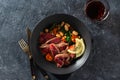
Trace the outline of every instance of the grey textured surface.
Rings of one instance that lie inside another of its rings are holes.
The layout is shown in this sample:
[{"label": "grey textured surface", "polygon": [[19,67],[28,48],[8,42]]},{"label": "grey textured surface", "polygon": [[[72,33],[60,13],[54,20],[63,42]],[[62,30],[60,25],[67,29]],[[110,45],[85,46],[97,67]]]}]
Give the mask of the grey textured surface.
[{"label": "grey textured surface", "polygon": [[[99,23],[95,23],[91,21],[85,16],[83,8],[86,0],[0,0],[0,80],[31,80],[31,74],[30,69],[29,60],[26,54],[24,54],[22,50],[20,48],[17,42],[19,40],[22,38],[26,39],[25,30],[25,29],[27,25],[33,30],[36,24],[37,23],[41,20],[47,16],[57,13],[63,13],[70,14],[76,17],[80,20],[87,26],[90,31],[93,38],[93,45],[91,54],[85,65],[70,75],[69,80],[120,80],[120,30],[120,0],[108,0],[110,5],[110,14],[108,18],[104,21]],[[42,75],[39,79],[43,80]],[[54,80],[56,79],[51,78]]]}]

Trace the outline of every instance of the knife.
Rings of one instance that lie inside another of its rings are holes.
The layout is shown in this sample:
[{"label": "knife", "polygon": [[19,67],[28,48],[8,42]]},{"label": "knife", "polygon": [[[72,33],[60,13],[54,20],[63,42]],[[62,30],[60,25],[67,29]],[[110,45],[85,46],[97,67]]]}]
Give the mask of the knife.
[{"label": "knife", "polygon": [[[31,70],[32,76],[32,80],[36,80],[35,71],[33,63],[32,55],[31,51],[30,54],[28,54],[30,61]],[[28,45],[31,45],[30,44],[30,40],[32,32],[31,31],[27,26],[26,31],[27,37],[27,41]],[[29,46],[29,50],[30,50],[30,46]],[[31,56],[30,57],[30,55],[31,55]]]},{"label": "knife", "polygon": [[[32,56],[30,59],[31,69],[32,73],[32,77],[36,80],[39,80],[34,78],[38,77],[36,75],[38,75],[36,71],[36,68],[38,68],[37,64],[35,64],[35,61],[34,63]],[[27,36],[27,40],[29,46],[30,44],[30,40],[32,33],[31,31],[27,26],[26,30]],[[40,71],[46,80],[50,80],[49,76],[47,74],[43,69],[39,68],[40,70]],[[31,53],[30,55],[32,55]],[[31,51],[30,50],[30,52],[31,52]],[[35,73],[36,73],[37,74],[35,74]]]}]

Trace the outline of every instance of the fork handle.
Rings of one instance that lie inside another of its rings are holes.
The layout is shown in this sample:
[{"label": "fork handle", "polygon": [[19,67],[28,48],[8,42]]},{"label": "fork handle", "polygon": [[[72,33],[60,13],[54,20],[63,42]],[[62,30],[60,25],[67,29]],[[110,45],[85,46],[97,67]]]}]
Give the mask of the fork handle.
[{"label": "fork handle", "polygon": [[32,58],[32,54],[31,51],[27,51],[29,52],[26,52],[29,57],[30,60]]}]

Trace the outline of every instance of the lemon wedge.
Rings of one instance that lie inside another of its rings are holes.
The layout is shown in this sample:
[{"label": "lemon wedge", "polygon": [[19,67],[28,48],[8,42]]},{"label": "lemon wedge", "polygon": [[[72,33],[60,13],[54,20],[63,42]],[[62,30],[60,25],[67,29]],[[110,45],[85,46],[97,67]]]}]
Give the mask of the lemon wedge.
[{"label": "lemon wedge", "polygon": [[74,40],[76,40],[75,43],[76,41],[75,46],[75,50],[72,50],[68,49],[67,51],[72,54],[76,54],[76,58],[81,56],[84,52],[85,50],[85,46],[84,42],[82,38],[81,39],[77,38]]}]

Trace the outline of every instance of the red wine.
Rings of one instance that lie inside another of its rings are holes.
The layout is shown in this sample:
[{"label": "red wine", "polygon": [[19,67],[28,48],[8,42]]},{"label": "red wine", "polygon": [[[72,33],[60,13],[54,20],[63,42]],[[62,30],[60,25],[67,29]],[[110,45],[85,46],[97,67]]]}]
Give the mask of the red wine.
[{"label": "red wine", "polygon": [[99,1],[91,1],[93,2],[89,2],[86,7],[86,13],[89,18],[94,19],[101,20],[103,18],[105,10],[105,7],[103,3]]}]

